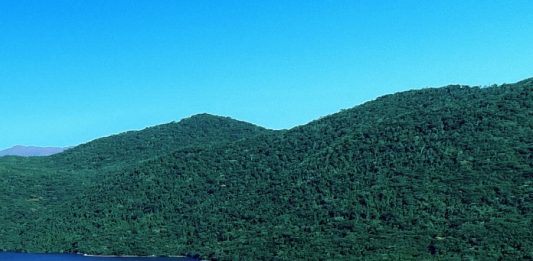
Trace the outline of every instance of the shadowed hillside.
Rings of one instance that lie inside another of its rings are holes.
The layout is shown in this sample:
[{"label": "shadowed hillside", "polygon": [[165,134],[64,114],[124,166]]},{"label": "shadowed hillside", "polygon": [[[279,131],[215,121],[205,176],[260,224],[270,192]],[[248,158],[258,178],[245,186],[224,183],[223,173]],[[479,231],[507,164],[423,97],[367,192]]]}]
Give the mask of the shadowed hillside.
[{"label": "shadowed hillside", "polygon": [[[99,181],[88,186],[73,198],[54,206],[53,211],[37,217],[24,228],[14,231],[0,231],[0,247],[11,250],[64,251],[104,254],[176,255],[185,254],[223,260],[248,259],[271,260],[318,259],[486,259],[520,260],[533,258],[533,185],[533,80],[529,79],[515,84],[486,88],[454,86],[405,92],[387,96],[286,131],[262,131],[215,146],[206,146],[204,141],[176,148],[170,153],[143,153],[144,149],[132,150],[147,159],[125,169],[115,169]],[[92,145],[79,147],[50,159],[56,161],[79,162],[80,167],[92,168],[111,163],[127,155],[115,152],[115,145],[102,139]],[[153,148],[146,136],[140,134],[138,145]],[[199,117],[197,125],[203,125],[205,118]],[[87,148],[98,153],[81,153]]]}]

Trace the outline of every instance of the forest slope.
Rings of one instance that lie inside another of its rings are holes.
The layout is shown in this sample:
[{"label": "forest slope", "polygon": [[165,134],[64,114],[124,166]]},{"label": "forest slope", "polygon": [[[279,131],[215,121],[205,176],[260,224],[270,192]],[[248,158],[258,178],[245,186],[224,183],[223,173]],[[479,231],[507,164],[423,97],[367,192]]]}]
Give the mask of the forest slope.
[{"label": "forest slope", "polygon": [[107,167],[117,169],[134,164],[141,161],[169,153],[181,148],[190,147],[209,146],[226,142],[230,142],[256,135],[268,130],[252,124],[225,117],[203,114],[198,114],[180,121],[156,126],[139,131],[131,131],[99,139],[77,146],[62,153],[49,157],[52,162],[76,169],[99,169]]},{"label": "forest slope", "polygon": [[167,255],[186,254],[221,260],[252,259],[368,259],[532,259],[533,252],[533,213],[533,79],[514,84],[485,88],[457,86],[410,91],[387,96],[286,131],[272,131],[216,146],[190,146],[141,162],[132,168],[113,172],[71,200],[58,205],[53,216],[39,216],[22,235],[0,238],[0,248],[37,251],[78,251],[97,254],[148,254]]},{"label": "forest slope", "polygon": [[[88,189],[93,183],[101,180],[104,176],[113,175],[134,167],[141,162],[166,154],[178,149],[192,146],[197,147],[207,147],[247,138],[268,131],[263,128],[247,123],[228,118],[204,114],[200,114],[177,122],[157,126],[138,131],[134,131],[99,139],[76,147],[50,157],[0,157],[0,225],[0,249],[22,250],[31,248],[32,240],[36,239],[34,232],[44,228],[52,222],[36,223],[39,218],[60,218],[62,209],[59,205],[75,200],[73,197]],[[40,226],[38,229],[32,226]],[[46,227],[53,230],[53,227]]]}]

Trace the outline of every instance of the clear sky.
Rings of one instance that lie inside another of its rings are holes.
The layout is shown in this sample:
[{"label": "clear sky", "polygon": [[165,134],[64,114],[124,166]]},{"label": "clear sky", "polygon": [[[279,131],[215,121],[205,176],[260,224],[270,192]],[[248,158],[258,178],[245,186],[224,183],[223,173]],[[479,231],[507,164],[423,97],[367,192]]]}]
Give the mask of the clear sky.
[{"label": "clear sky", "polygon": [[533,0],[460,0],[366,1],[348,0],[214,1],[120,0],[0,0],[0,149],[14,145],[61,146],[75,145],[103,136],[172,121],[203,112],[227,116],[275,129],[289,128],[387,94],[405,90],[456,83],[478,85],[515,82],[533,76]]}]

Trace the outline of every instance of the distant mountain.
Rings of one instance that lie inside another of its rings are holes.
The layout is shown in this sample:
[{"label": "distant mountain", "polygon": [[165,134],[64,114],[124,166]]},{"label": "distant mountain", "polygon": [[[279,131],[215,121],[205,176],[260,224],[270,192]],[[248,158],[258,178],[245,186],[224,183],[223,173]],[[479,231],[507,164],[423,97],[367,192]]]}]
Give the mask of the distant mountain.
[{"label": "distant mountain", "polygon": [[531,260],[533,255],[533,214],[533,78],[518,83],[484,88],[457,85],[403,92],[386,96],[285,131],[267,130],[248,123],[211,115],[198,115],[181,121],[99,139],[54,156],[39,158],[0,158],[0,249],[11,251],[54,252],[73,252],[121,255],[188,255],[213,260]]},{"label": "distant mountain", "polygon": [[59,153],[63,152],[66,148],[54,147],[44,147],[28,146],[24,146],[18,145],[11,148],[0,151],[0,157],[5,156],[22,156],[26,157],[33,156],[48,156]]}]

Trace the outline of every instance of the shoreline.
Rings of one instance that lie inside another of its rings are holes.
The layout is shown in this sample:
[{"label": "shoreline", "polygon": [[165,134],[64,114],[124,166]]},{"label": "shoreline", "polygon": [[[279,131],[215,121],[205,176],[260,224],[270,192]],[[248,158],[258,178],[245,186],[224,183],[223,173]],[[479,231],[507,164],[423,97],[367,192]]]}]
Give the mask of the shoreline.
[{"label": "shoreline", "polygon": [[128,255],[96,255],[81,253],[70,253],[80,255],[87,257],[93,257],[112,258],[159,258],[157,257],[164,258],[190,258],[192,257],[182,256],[162,256],[152,255],[148,256]]},{"label": "shoreline", "polygon": [[144,256],[134,255],[101,255],[89,254],[78,252],[63,252],[65,253],[53,252],[55,253],[49,252],[40,253],[32,252],[9,251],[0,250],[0,253],[24,254],[45,255],[76,255],[84,257],[107,258],[190,258],[192,259],[193,257],[184,256],[180,255],[167,255],[169,256],[155,255]]}]

